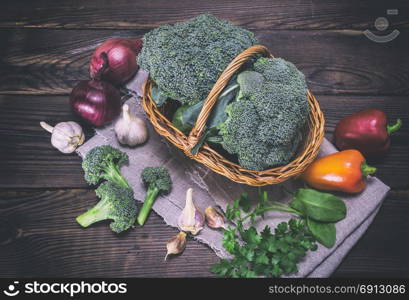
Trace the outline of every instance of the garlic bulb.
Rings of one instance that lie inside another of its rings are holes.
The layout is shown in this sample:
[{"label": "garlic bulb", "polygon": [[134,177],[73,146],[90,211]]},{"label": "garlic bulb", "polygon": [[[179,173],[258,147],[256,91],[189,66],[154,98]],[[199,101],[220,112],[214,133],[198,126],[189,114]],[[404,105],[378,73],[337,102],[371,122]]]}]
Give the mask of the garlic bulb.
[{"label": "garlic bulb", "polygon": [[203,228],[204,224],[204,217],[202,213],[198,210],[193,203],[193,188],[188,188],[186,195],[186,203],[184,208],[178,220],[178,224],[179,228],[183,231],[188,232],[194,235],[198,234]]},{"label": "garlic bulb", "polygon": [[181,232],[168,241],[166,246],[167,248],[167,252],[164,260],[166,261],[167,258],[169,254],[179,254],[183,252],[185,248],[186,244],[186,234],[185,232]]},{"label": "garlic bulb", "polygon": [[115,124],[114,128],[118,141],[122,144],[124,144],[132,147],[145,142],[148,138],[148,130],[146,125],[144,121],[140,118],[132,114],[131,113],[128,105],[124,104],[122,108],[122,114]]},{"label": "garlic bulb", "polygon": [[41,127],[52,134],[51,137],[51,144],[61,152],[64,153],[70,153],[74,152],[79,145],[83,144],[85,137],[83,131],[81,127],[78,123],[71,121],[66,122],[61,122],[53,127],[45,122],[40,122]]}]

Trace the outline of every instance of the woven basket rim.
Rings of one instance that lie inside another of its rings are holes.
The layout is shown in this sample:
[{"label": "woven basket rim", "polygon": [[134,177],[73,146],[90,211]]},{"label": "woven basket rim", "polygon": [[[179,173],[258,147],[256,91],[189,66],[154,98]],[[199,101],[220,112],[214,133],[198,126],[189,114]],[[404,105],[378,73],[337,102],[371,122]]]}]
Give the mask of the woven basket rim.
[{"label": "woven basket rim", "polygon": [[143,87],[142,105],[154,129],[174,145],[184,151],[185,155],[205,165],[212,170],[236,182],[254,186],[260,186],[279,183],[301,174],[315,158],[318,154],[320,146],[323,140],[325,119],[321,110],[318,101],[309,89],[307,93],[307,99],[310,107],[307,132],[303,140],[301,148],[294,159],[286,165],[276,167],[261,171],[252,170],[241,167],[238,163],[230,161],[225,158],[213,149],[206,143],[201,147],[196,155],[193,155],[189,152],[199,139],[205,127],[206,122],[211,110],[219,95],[234,74],[248,59],[256,54],[262,54],[268,57],[273,57],[265,46],[260,45],[256,45],[247,49],[241,53],[227,66],[225,70],[220,76],[207,97],[194,127],[188,136],[172,125],[172,122],[165,117],[152,98],[152,88],[153,82],[149,77]]}]

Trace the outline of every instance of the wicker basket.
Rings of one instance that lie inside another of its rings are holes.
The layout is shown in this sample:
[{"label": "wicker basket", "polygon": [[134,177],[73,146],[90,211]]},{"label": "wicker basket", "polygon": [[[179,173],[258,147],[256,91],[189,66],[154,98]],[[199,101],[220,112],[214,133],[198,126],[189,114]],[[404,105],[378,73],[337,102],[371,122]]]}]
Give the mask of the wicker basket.
[{"label": "wicker basket", "polygon": [[188,136],[173,126],[172,122],[165,117],[165,113],[158,108],[151,95],[153,81],[148,79],[144,86],[142,105],[155,130],[174,145],[183,151],[189,157],[205,165],[212,170],[236,182],[253,186],[261,186],[275,184],[282,182],[303,172],[310,163],[314,160],[317,155],[324,136],[324,117],[318,102],[311,92],[308,90],[308,101],[310,105],[310,112],[308,124],[308,131],[303,140],[303,144],[300,148],[298,154],[295,159],[286,165],[269,169],[262,171],[257,171],[246,169],[235,163],[230,161],[214,150],[206,143],[201,147],[196,155],[192,155],[190,151],[196,144],[201,136],[212,108],[220,94],[236,71],[250,58],[256,54],[262,54],[267,57],[273,57],[265,46],[256,45],[247,49],[240,54],[231,62],[220,76],[207,97],[194,127]]}]

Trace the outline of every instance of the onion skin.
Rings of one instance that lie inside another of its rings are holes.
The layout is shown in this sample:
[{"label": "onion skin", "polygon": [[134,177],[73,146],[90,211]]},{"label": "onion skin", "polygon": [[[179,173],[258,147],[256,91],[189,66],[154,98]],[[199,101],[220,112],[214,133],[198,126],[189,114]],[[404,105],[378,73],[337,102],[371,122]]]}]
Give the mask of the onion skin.
[{"label": "onion skin", "polygon": [[121,113],[121,99],[119,90],[109,83],[104,81],[96,80],[86,80],[80,82],[75,86],[70,95],[70,104],[74,113],[89,123],[98,127],[107,124],[116,118]]},{"label": "onion skin", "polygon": [[136,73],[139,68],[137,64],[137,57],[142,47],[142,40],[133,41],[124,39],[114,38],[106,41],[99,46],[94,52],[91,58],[89,69],[90,77],[95,78],[104,65],[104,61],[101,56],[102,53],[106,53],[108,60],[108,67],[100,74],[100,78],[109,82],[115,85],[119,85],[124,83],[130,79]]}]

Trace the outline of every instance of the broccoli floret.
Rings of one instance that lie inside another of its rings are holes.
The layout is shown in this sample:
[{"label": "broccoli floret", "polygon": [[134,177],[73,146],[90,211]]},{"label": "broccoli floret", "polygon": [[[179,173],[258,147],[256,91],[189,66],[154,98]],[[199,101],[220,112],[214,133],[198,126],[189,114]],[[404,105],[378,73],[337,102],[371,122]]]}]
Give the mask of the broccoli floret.
[{"label": "broccoli floret", "polygon": [[130,188],[129,184],[125,179],[120,172],[120,168],[123,164],[127,163],[129,158],[127,154],[119,150],[108,145],[98,146],[89,151],[82,162],[82,166],[85,173],[85,177],[86,181],[90,184],[97,184],[100,180],[104,179],[109,180],[116,183],[121,186]]},{"label": "broccoli floret", "polygon": [[246,168],[254,170],[264,170],[272,167],[286,164],[292,159],[300,144],[304,127],[308,118],[309,110],[307,99],[307,89],[304,75],[291,63],[279,58],[259,58],[254,65],[254,71],[246,72],[237,78],[240,85],[240,91],[238,99],[229,105],[226,111],[228,117],[226,121],[219,126],[223,148],[232,154],[236,154],[240,165]]},{"label": "broccoli floret", "polygon": [[142,226],[145,222],[156,198],[161,194],[166,194],[170,192],[172,183],[168,170],[164,167],[148,167],[143,170],[141,175],[143,183],[147,191],[145,198],[144,203],[141,209],[137,218],[138,223]]},{"label": "broccoli floret", "polygon": [[203,14],[187,21],[159,27],[145,34],[143,41],[143,48],[138,57],[138,65],[143,69],[149,72],[150,76],[159,88],[161,94],[173,99],[177,99],[184,104],[195,104],[205,99],[220,75],[231,61],[240,53],[256,43],[254,34],[227,21],[219,19],[209,14]]},{"label": "broccoli floret", "polygon": [[77,222],[83,227],[87,227],[94,223],[104,220],[114,220],[110,224],[111,230],[117,233],[119,233],[128,229],[135,223],[137,212],[136,202],[133,197],[133,192],[131,188],[121,186],[111,181],[104,181],[96,190],[96,194],[101,200],[91,209],[76,218]]},{"label": "broccoli floret", "polygon": [[248,95],[253,91],[259,89],[259,88],[264,81],[264,76],[261,74],[257,72],[253,71],[242,71],[237,77],[237,83],[238,83],[240,87],[239,98],[243,97],[243,95]]}]

